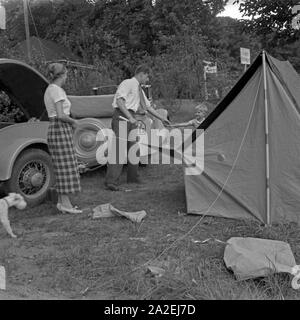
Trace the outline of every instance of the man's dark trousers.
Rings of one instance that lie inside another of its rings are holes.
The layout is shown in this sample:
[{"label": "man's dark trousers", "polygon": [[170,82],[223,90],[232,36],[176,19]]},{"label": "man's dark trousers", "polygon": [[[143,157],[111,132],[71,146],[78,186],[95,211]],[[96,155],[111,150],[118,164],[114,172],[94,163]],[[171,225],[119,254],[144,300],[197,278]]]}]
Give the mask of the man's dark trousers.
[{"label": "man's dark trousers", "polygon": [[[123,120],[119,118],[121,116],[127,118],[118,108],[115,108],[112,119],[111,127],[115,134],[116,138],[116,164],[112,164],[108,163],[107,167],[106,178],[106,182],[105,180],[106,185],[112,185],[117,186],[119,182],[119,179],[122,173],[123,165],[125,164],[119,163],[119,146],[120,140],[127,140],[127,154],[128,156],[129,149],[134,146],[137,142],[128,141],[128,138],[130,131],[137,128],[137,126]],[[129,160],[127,160],[127,182],[137,182],[138,174],[138,168],[139,164],[131,164]],[[120,136],[119,127],[120,121],[124,126],[125,122],[127,126],[127,136]],[[133,117],[135,115],[132,113]]]}]

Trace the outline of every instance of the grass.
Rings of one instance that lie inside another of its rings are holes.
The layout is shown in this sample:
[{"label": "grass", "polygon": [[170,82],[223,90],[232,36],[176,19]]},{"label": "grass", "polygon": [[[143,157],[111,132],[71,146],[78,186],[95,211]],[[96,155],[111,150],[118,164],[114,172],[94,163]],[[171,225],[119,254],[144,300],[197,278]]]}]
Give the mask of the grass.
[{"label": "grass", "polygon": [[[91,208],[104,203],[110,202],[117,208],[129,211],[146,210],[147,216],[141,224],[136,224],[126,219],[118,218],[108,218],[93,220],[87,212],[76,216],[58,214],[53,204],[45,203],[35,208],[27,209],[23,211],[11,210],[10,215],[12,227],[18,235],[18,239],[10,239],[0,227],[0,264],[5,266],[7,273],[7,291],[0,293],[0,299],[9,294],[12,298],[33,299],[175,299],[224,299],[235,300],[254,299],[267,300],[300,299],[300,293],[291,288],[291,275],[277,274],[262,279],[239,281],[226,268],[223,261],[224,243],[212,241],[203,244],[194,242],[212,238],[226,241],[232,237],[254,237],[287,241],[290,245],[297,261],[300,262],[300,229],[298,225],[285,223],[266,227],[257,222],[243,221],[183,214],[186,209],[182,167],[177,165],[148,166],[140,168],[140,176],[146,183],[139,188],[135,185],[124,185],[130,192],[111,192],[104,189],[105,168],[82,175],[83,192],[72,201],[84,208]],[[161,277],[153,277],[148,271],[148,264],[162,268],[164,272]],[[190,229],[201,219],[200,223],[189,233]]]},{"label": "grass", "polygon": [[[179,166],[150,166],[140,168],[140,174],[146,182],[140,191],[135,185],[125,185],[131,192],[113,193],[103,189],[105,170],[84,174],[82,181],[84,191],[74,202],[84,207],[93,207],[102,203],[111,202],[115,207],[126,210],[146,210],[147,216],[142,224],[137,225],[125,219],[117,218],[107,218],[94,220],[86,213],[74,216],[58,214],[52,204],[47,203],[35,208],[24,211],[12,211],[11,216],[12,226],[19,236],[17,240],[9,239],[1,228],[0,233],[0,264],[5,266],[7,270],[8,291],[21,286],[28,288],[25,297],[40,296],[36,294],[46,293],[55,298],[96,299],[265,299],[299,299],[299,292],[294,291],[290,286],[291,276],[281,274],[258,280],[238,281],[225,267],[223,262],[224,244],[212,241],[202,244],[192,241],[213,238],[225,241],[234,236],[247,236],[288,241],[295,255],[296,261],[300,261],[300,236],[299,227],[294,224],[280,224],[266,228],[255,222],[233,220],[220,218],[204,217],[199,225],[189,234],[178,242],[202,217],[197,216],[178,214],[185,211],[185,202],[183,178],[183,169]],[[166,271],[161,278],[152,277],[147,271],[148,264],[158,266]]]}]

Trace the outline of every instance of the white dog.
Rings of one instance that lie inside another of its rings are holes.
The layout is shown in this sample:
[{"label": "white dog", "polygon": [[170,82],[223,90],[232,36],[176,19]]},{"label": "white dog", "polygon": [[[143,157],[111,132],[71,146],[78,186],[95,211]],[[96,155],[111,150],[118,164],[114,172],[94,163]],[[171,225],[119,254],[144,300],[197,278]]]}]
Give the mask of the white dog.
[{"label": "white dog", "polygon": [[16,208],[21,210],[25,208],[27,204],[26,203],[21,195],[16,193],[9,193],[9,195],[1,199],[0,200],[0,220],[8,234],[15,238],[17,237],[13,232],[11,228],[8,216],[8,211],[9,207],[15,206]]}]

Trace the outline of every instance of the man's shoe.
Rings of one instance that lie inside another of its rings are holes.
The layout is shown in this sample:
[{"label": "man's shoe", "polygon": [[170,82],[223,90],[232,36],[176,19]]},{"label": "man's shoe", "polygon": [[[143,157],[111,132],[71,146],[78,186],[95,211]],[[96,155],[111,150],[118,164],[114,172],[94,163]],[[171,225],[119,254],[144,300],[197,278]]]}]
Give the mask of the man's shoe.
[{"label": "man's shoe", "polygon": [[120,191],[120,188],[117,186],[113,184],[105,184],[106,189],[108,189],[112,191]]},{"label": "man's shoe", "polygon": [[149,164],[145,163],[139,162],[139,166],[141,167],[145,167]]},{"label": "man's shoe", "polygon": [[127,180],[127,183],[140,184],[144,184],[144,182],[138,178],[134,179]]}]

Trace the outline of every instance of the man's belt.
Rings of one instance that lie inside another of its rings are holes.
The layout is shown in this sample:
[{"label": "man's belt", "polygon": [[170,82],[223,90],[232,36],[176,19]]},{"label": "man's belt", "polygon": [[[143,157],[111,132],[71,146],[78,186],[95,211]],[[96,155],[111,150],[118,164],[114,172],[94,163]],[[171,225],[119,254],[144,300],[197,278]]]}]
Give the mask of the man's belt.
[{"label": "man's belt", "polygon": [[144,111],[145,112],[136,112],[135,115],[146,115],[148,113]]},{"label": "man's belt", "polygon": [[148,113],[145,111],[139,111],[139,110],[135,112],[133,110],[129,109],[128,111],[132,113],[134,115],[145,115]]}]

